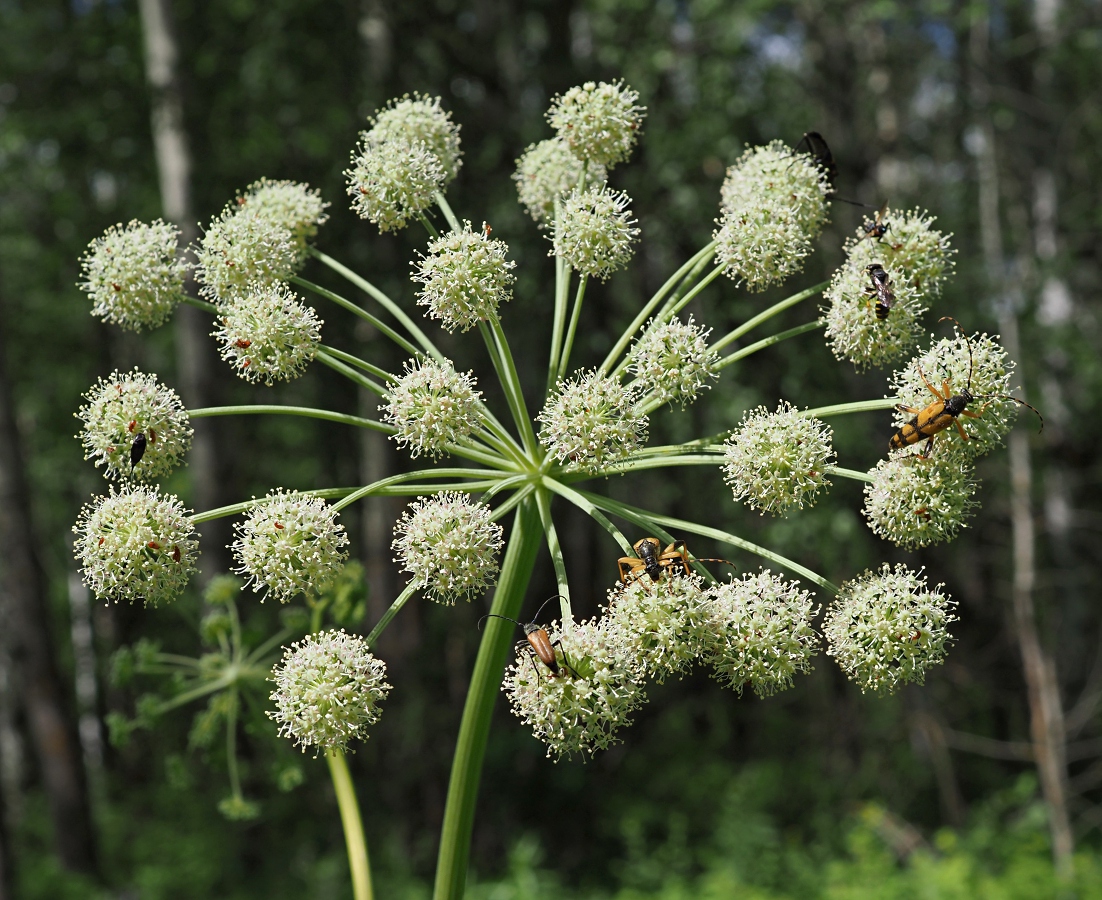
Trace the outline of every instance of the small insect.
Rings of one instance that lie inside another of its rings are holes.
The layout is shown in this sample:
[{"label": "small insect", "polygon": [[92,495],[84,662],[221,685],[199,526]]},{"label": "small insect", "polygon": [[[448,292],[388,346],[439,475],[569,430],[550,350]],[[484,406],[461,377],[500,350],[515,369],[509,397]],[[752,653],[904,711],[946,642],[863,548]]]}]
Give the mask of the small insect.
[{"label": "small insect", "polygon": [[[570,672],[577,676],[577,672],[566,662],[566,656],[559,640],[552,642],[545,628],[536,622],[542,610],[551,600],[558,599],[559,594],[546,599],[537,611],[533,621],[524,624],[512,618],[495,614],[488,614],[482,617],[478,625],[486,618],[491,617],[501,618],[513,622],[524,630],[527,642],[518,642],[516,646],[517,656],[526,648],[533,660],[537,659],[549,669],[553,678]],[[563,655],[564,662],[560,664],[554,647],[559,648]]]},{"label": "small insect", "polygon": [[[650,576],[652,582],[658,580],[664,571],[680,569],[680,573],[687,575],[691,573],[689,552],[684,541],[676,541],[669,544],[663,551],[660,540],[653,537],[644,537],[632,546],[639,557],[622,557],[618,559],[620,580],[625,586],[646,574]],[[734,567],[734,564],[725,559],[707,558],[699,561],[721,562]]]},{"label": "small insect", "polygon": [[484,221],[483,224],[483,233],[484,237],[488,239],[492,231],[492,227],[488,223]]},{"label": "small insect", "polygon": [[880,243],[891,227],[890,222],[884,219],[883,217],[887,210],[889,204],[884,204],[875,214],[873,218],[865,219],[862,226],[865,234],[861,240],[868,239],[873,239]]},{"label": "small insect", "polygon": [[877,319],[883,321],[887,319],[895,298],[889,274],[880,263],[873,263],[865,267],[871,280],[871,285],[865,287],[865,294],[876,295],[875,314]]},{"label": "small insect", "polygon": [[922,410],[900,404],[896,407],[902,411],[914,414],[914,418],[900,427],[889,439],[889,449],[899,449],[916,443],[925,438],[926,444],[920,456],[929,457],[936,435],[954,425],[964,441],[971,439],[958,419],[962,415],[972,418],[980,418],[983,410],[978,413],[967,410],[969,404],[978,400],[1007,399],[1032,410],[1038,415],[1043,431],[1044,420],[1038,410],[1024,401],[1009,395],[1000,394],[977,397],[970,392],[974,361],[970,341],[956,320],[950,317],[944,317],[938,321],[952,320],[965,340],[969,353],[969,372],[967,385],[959,394],[953,395],[949,378],[944,380],[940,391],[928,381],[920,366],[916,361],[918,372],[924,384],[935,397],[935,401]]},{"label": "small insect", "polygon": [[246,349],[251,346],[251,340],[245,339],[238,339],[235,341],[235,345],[237,348]]},{"label": "small insect", "polygon": [[132,470],[140,462],[143,457],[147,447],[147,439],[144,432],[138,431],[135,435],[130,450],[130,459]]}]

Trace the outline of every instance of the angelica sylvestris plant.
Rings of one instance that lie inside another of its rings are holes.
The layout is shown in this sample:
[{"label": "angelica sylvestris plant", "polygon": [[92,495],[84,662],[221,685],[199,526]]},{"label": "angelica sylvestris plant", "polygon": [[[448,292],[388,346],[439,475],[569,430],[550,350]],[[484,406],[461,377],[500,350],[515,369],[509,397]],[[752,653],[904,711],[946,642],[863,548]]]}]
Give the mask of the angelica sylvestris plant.
[{"label": "angelica sylvestris plant", "polygon": [[[390,685],[372,649],[379,635],[417,592],[443,605],[492,599],[461,722],[441,838],[436,898],[462,895],[478,784],[494,699],[499,690],[554,758],[590,755],[620,739],[650,680],[663,681],[702,663],[730,688],[768,698],[809,670],[822,642],[814,620],[824,604],[826,651],[863,690],[885,692],[921,679],[947,652],[952,601],[903,565],[859,574],[843,585],[736,534],[610,498],[602,488],[611,475],[706,465],[748,509],[782,517],[814,504],[838,477],[867,483],[866,513],[874,532],[905,548],[951,539],[974,512],[974,458],[1005,435],[1013,402],[991,399],[966,444],[950,429],[939,436],[932,456],[888,452],[870,474],[838,466],[829,417],[934,402],[920,375],[983,395],[1008,393],[1010,365],[993,338],[948,337],[907,363],[920,338],[920,320],[952,266],[948,245],[927,213],[881,211],[891,227],[879,241],[862,231],[846,245],[847,260],[830,282],[802,288],[738,324],[701,322],[686,308],[724,274],[713,290],[757,292],[798,275],[830,213],[829,175],[813,156],[778,142],[745,150],[723,181],[713,240],[685,261],[636,310],[603,359],[577,358],[575,342],[590,279],[605,280],[629,265],[643,235],[627,195],[610,180],[641,138],[645,109],[624,83],[587,83],[555,98],[546,117],[555,134],[523,151],[514,176],[520,202],[547,237],[556,275],[545,296],[517,296],[507,236],[454,214],[443,192],[461,169],[459,127],[439,99],[414,94],[393,101],[370,118],[345,173],[352,210],[382,232],[422,226],[427,236],[403,296],[393,296],[311,244],[327,214],[318,193],[293,182],[256,181],[213,220],[193,250],[202,299],[183,297],[172,229],[162,223],[120,225],[92,244],[83,263],[95,314],[129,328],[160,324],[180,299],[209,312],[222,356],[240,377],[273,387],[318,362],[377,397],[377,417],[279,405],[183,410],[174,394],[152,375],[116,373],[91,389],[79,414],[87,455],[123,484],[88,504],[75,527],[85,580],[100,599],[167,603],[179,596],[196,565],[195,527],[216,516],[239,516],[233,549],[237,570],[257,592],[310,612],[310,629],[275,666],[272,717],[287,738],[326,755],[341,808],[357,900],[371,895],[368,857],[344,755],[375,724]],[[150,484],[183,460],[194,419],[232,413],[301,415],[387,434],[412,459],[433,463],[370,484],[301,491],[289,486],[220,510],[192,513]],[[670,446],[648,446],[649,422],[667,406],[700,402],[733,363],[824,327],[834,353],[860,367],[898,363],[889,397],[806,409],[795,396],[778,397],[731,423],[726,433]],[[409,582],[366,637],[322,628],[327,592],[342,578],[347,542],[339,515],[355,503],[384,493],[411,498],[394,529],[393,554]],[[580,508],[609,536],[602,552],[634,559],[639,538],[652,535],[664,550],[659,561],[630,563],[599,619],[576,621],[557,525],[564,505]],[[560,609],[545,627],[551,650],[509,658],[536,558],[545,551],[553,562]],[[324,343],[319,304],[327,320],[360,317],[403,352],[404,368],[396,373]],[[545,391],[525,395],[505,328],[510,318],[545,314],[550,318]],[[483,343],[491,365],[485,372],[458,372],[432,339],[437,326]],[[740,573],[721,582],[678,541],[696,537],[714,540],[736,559]],[[754,334],[778,314],[826,293],[825,314],[781,333]],[[878,316],[867,267],[876,262],[889,273],[896,306]],[[310,271],[326,269],[346,282],[345,294],[316,285]],[[482,391],[496,377],[503,403],[490,405]],[[137,462],[136,432],[157,436]]]}]

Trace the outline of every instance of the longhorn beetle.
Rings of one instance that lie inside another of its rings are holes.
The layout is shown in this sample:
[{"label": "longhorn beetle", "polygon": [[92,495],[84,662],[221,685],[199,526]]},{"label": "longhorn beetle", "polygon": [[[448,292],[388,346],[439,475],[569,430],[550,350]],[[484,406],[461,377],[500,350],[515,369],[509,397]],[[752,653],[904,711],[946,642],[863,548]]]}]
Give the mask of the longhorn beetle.
[{"label": "longhorn beetle", "polygon": [[[664,570],[680,568],[683,574],[687,575],[691,573],[689,555],[684,541],[675,541],[662,550],[660,541],[653,537],[644,537],[632,546],[639,557],[622,557],[618,559],[620,579],[625,586],[645,574],[649,575],[652,581],[658,581]],[[721,562],[733,566],[728,560],[709,558],[703,561]]]},{"label": "longhorn beetle", "polygon": [[[516,651],[518,656],[523,649],[528,649],[535,666],[535,657],[551,670],[551,676],[556,677],[569,671],[577,677],[577,672],[565,662],[559,664],[554,647],[558,646],[565,660],[566,655],[559,640],[552,642],[545,628],[536,622],[542,609],[552,600],[558,599],[561,595],[555,595],[545,600],[537,611],[533,621],[524,624],[512,618],[491,613],[482,617],[478,625],[486,618],[491,617],[501,618],[513,622],[524,630],[527,642],[517,642]],[[536,668],[538,678],[538,668]]]},{"label": "longhorn beetle", "polygon": [[916,443],[925,438],[927,443],[920,455],[927,458],[930,454],[934,439],[937,434],[955,425],[962,439],[966,441],[970,439],[959,420],[960,415],[979,419],[987,404],[977,413],[966,410],[969,404],[978,400],[1007,399],[1029,408],[1038,415],[1043,430],[1043,417],[1038,410],[1024,401],[1009,395],[999,394],[976,397],[970,392],[974,363],[970,340],[961,328],[959,322],[951,317],[944,317],[938,321],[952,320],[965,341],[969,354],[969,372],[967,385],[959,394],[953,395],[950,379],[946,378],[943,382],[941,390],[930,384],[917,361],[916,366],[923,382],[937,400],[921,410],[900,404],[896,407],[902,411],[914,414],[914,418],[900,427],[889,439],[889,449],[899,449]]}]

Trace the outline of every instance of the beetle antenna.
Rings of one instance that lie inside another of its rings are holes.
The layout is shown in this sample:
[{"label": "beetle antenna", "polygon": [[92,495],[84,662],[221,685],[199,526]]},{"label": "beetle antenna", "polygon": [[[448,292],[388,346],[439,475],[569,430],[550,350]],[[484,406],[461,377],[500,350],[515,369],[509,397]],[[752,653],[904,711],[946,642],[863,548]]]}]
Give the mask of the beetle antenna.
[{"label": "beetle antenna", "polygon": [[998,399],[1007,399],[1026,407],[1033,411],[1040,418],[1041,426],[1038,433],[1043,432],[1044,422],[1042,414],[1034,407],[1025,401],[1009,395],[988,395],[985,397],[974,398],[977,400]]},{"label": "beetle antenna", "polygon": [[495,614],[487,614],[479,619],[478,626],[479,630],[481,630],[481,626],[485,618],[492,617],[501,618],[511,622],[523,628],[523,625],[512,618]]},{"label": "beetle antenna", "polygon": [[562,595],[556,594],[546,599],[538,609],[532,621],[534,622],[538,622],[540,614],[546,605],[553,600],[558,599],[562,599]]},{"label": "beetle antenna", "polygon": [[967,384],[967,390],[970,391],[974,362],[970,340],[961,327],[959,322],[954,318],[950,316],[944,316],[939,319],[939,322],[947,320],[953,321],[958,331],[965,340],[969,355],[969,372]]}]

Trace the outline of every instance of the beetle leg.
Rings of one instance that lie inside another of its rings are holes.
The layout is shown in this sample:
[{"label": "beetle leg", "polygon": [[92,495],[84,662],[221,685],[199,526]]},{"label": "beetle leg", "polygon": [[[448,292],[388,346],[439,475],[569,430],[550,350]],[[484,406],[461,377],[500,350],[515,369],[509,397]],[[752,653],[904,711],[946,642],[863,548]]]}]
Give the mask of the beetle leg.
[{"label": "beetle leg", "polygon": [[954,418],[954,423],[962,439],[966,441],[970,439],[969,436],[958,419]]},{"label": "beetle leg", "polygon": [[896,408],[901,411],[916,415],[922,411],[919,409],[901,404],[897,404]]},{"label": "beetle leg", "polygon": [[943,396],[939,393],[937,388],[931,385],[921,368],[920,364],[916,362],[916,367],[920,376],[920,377],[925,385],[936,398],[943,401],[948,401],[950,396],[947,392],[945,396]]},{"label": "beetle leg", "polygon": [[641,559],[630,557],[622,557],[618,559],[618,564],[621,583],[626,585],[631,575],[644,565]]},{"label": "beetle leg", "polygon": [[924,459],[928,459],[932,451],[935,436],[931,435],[928,439],[922,451],[919,455]]}]

